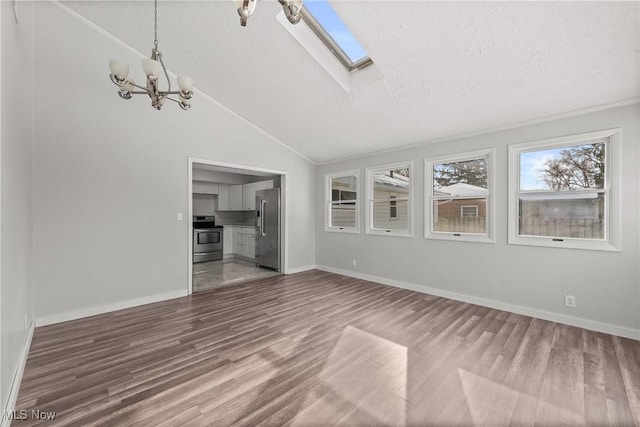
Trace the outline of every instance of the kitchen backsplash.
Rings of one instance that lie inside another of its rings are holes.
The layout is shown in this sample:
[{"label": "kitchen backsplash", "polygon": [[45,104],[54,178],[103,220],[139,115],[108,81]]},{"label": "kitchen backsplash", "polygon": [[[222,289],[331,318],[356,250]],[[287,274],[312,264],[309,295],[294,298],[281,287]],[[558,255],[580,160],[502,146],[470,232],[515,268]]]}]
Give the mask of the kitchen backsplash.
[{"label": "kitchen backsplash", "polygon": [[243,225],[256,226],[256,211],[218,211],[214,212],[216,225]]}]

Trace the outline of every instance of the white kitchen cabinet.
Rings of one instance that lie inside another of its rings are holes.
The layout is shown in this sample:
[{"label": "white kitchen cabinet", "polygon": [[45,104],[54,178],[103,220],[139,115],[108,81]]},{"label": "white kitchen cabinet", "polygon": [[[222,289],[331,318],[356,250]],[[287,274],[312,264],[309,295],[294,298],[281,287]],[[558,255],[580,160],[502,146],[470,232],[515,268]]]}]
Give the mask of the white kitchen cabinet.
[{"label": "white kitchen cabinet", "polygon": [[247,256],[252,259],[255,259],[255,228],[253,234],[246,234],[246,244]]},{"label": "white kitchen cabinet", "polygon": [[233,211],[234,210],[243,210],[243,185],[229,185],[229,209]]},{"label": "white kitchen cabinet", "polygon": [[218,184],[218,211],[230,211],[230,186],[227,184]]},{"label": "white kitchen cabinet", "polygon": [[243,210],[256,210],[255,201],[255,195],[256,191],[260,190],[273,188],[273,180],[269,180],[265,181],[262,181],[244,184],[243,187]]},{"label": "white kitchen cabinet", "polygon": [[237,226],[233,228],[233,253],[238,256],[245,258],[254,259],[255,257],[255,235],[256,231],[254,227]]},{"label": "white kitchen cabinet", "polygon": [[240,236],[240,228],[238,227],[233,227],[233,254],[242,256],[242,254],[245,250],[244,249],[245,245]]},{"label": "white kitchen cabinet", "polygon": [[192,186],[192,192],[195,194],[209,194],[213,195],[218,194],[218,184],[208,182],[200,181],[193,181]]},{"label": "white kitchen cabinet", "polygon": [[257,188],[257,183],[248,183],[243,185],[243,210],[255,210],[255,192]]},{"label": "white kitchen cabinet", "polygon": [[223,255],[232,254],[234,253],[234,241],[233,237],[234,227],[232,226],[223,226]]}]

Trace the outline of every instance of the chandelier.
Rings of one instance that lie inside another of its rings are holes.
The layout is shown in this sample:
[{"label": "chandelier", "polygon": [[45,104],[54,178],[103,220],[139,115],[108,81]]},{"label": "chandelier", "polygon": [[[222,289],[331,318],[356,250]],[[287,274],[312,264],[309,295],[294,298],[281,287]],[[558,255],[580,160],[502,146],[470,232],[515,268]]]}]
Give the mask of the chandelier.
[{"label": "chandelier", "polygon": [[[148,95],[151,99],[151,104],[153,108],[160,110],[167,99],[178,103],[183,110],[188,110],[190,107],[190,100],[192,96],[192,91],[193,83],[191,78],[186,76],[179,76],[177,80],[179,91],[171,91],[171,83],[165,66],[162,59],[162,53],[158,50],[157,27],[157,0],[154,0],[154,47],[152,51],[150,59],[146,58],[142,60],[142,66],[146,79],[146,88],[135,83],[133,79],[128,79],[129,67],[127,63],[114,59],[109,60],[110,72],[110,78],[113,83],[119,87],[118,93],[121,98],[126,99],[131,99],[133,95],[144,94]],[[168,90],[165,91],[159,90],[158,79],[163,72],[168,84]],[[169,95],[177,96],[177,99],[171,96]]]},{"label": "chandelier", "polygon": [[[296,24],[300,21],[301,17],[300,13],[303,0],[277,0],[282,6],[286,17],[291,24]],[[238,7],[237,11],[240,17],[241,26],[246,26],[248,18],[254,11],[258,0],[235,0]]]}]

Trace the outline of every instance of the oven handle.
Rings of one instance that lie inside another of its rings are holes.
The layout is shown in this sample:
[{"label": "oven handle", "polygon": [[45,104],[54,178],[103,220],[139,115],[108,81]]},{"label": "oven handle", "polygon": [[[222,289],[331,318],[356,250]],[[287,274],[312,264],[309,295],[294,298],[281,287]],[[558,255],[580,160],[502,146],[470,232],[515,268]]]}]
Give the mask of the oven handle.
[{"label": "oven handle", "polygon": [[263,199],[261,201],[261,229],[260,231],[262,236],[265,237],[266,235],[265,230],[264,232],[265,216],[265,209],[266,201],[267,200]]}]

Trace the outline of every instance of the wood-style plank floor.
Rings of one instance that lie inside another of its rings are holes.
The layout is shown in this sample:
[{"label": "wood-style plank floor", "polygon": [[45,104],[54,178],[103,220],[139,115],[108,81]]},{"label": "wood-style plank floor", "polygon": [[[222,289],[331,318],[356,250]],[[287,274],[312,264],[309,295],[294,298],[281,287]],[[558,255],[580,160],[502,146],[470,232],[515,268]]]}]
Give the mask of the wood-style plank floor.
[{"label": "wood-style plank floor", "polygon": [[[629,426],[640,424],[640,342],[315,270],[288,276],[279,276],[203,292],[196,295],[36,329],[18,399],[17,410],[28,410],[29,419],[13,422],[13,426],[42,425],[180,426],[333,425],[465,425],[488,426],[513,425],[606,425]],[[57,412],[54,421],[36,420],[30,410]]]}]

